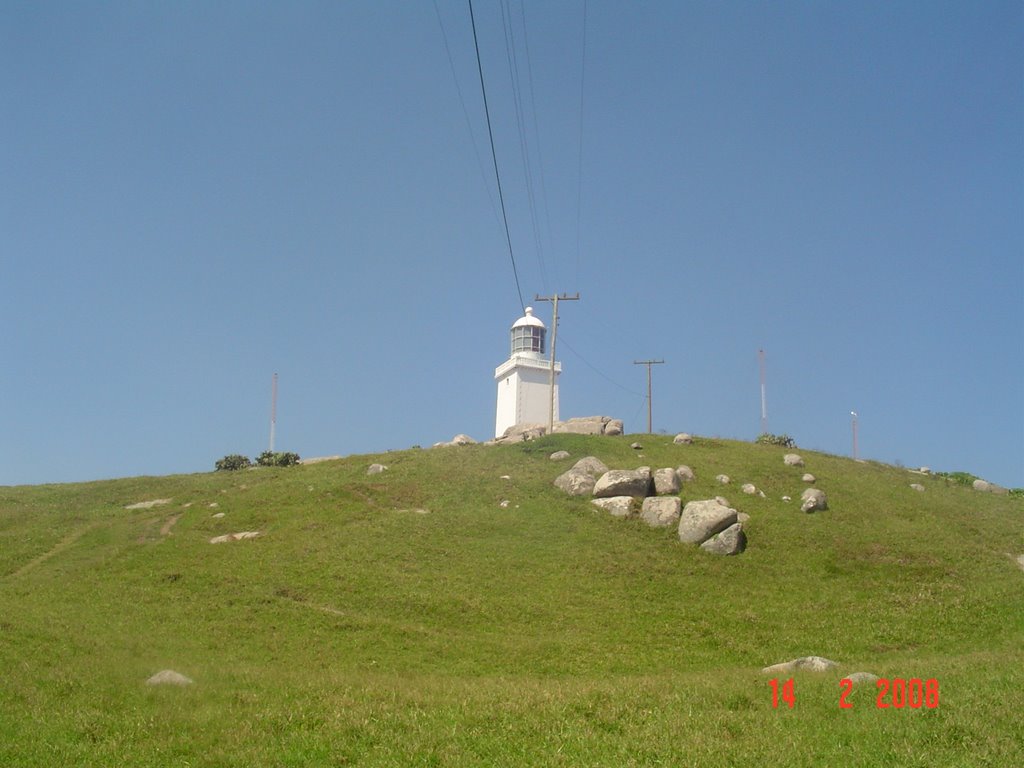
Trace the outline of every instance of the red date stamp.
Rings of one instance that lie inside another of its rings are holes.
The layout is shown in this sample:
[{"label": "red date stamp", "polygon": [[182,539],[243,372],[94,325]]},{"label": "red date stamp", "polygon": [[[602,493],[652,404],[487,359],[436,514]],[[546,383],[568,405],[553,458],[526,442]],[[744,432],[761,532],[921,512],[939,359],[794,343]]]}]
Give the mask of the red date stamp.
[{"label": "red date stamp", "polygon": [[[906,679],[900,678],[889,679],[881,678],[876,681],[877,690],[876,707],[880,709],[917,709],[924,708],[933,709],[939,707],[939,681],[934,678],[924,680],[917,678]],[[791,678],[785,681],[774,679],[769,681],[772,691],[772,707],[778,709],[780,702],[787,705],[790,709],[794,708],[796,702],[794,680]],[[853,689],[854,683],[851,679],[845,678],[840,681],[839,709],[853,709],[853,702],[848,698]]]}]

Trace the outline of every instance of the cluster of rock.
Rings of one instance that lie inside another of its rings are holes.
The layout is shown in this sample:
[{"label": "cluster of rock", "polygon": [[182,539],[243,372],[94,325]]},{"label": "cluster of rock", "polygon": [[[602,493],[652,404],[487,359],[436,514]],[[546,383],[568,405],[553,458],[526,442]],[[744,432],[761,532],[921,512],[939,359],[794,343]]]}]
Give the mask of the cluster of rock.
[{"label": "cluster of rock", "polygon": [[[590,416],[573,418],[555,422],[551,430],[552,434],[573,434],[618,436],[624,434],[624,424],[622,420],[604,416]],[[511,426],[499,437],[486,441],[484,445],[494,445],[524,442],[536,439],[548,434],[547,425],[526,423]],[[477,442],[467,435],[461,434],[455,436],[451,441],[435,443],[433,447],[447,447],[473,444]]]},{"label": "cluster of rock", "polygon": [[652,471],[650,467],[641,467],[634,470],[612,470],[594,456],[581,459],[570,469],[555,479],[554,485],[572,496],[593,495],[592,503],[615,517],[631,517],[637,515],[637,500],[641,499],[639,513],[640,520],[653,527],[667,527],[678,524],[678,535],[681,542],[700,545],[704,550],[714,554],[730,555],[742,552],[746,545],[746,538],[736,510],[731,508],[720,498],[701,501],[691,501],[683,507],[679,495],[682,484],[693,479],[693,471],[685,465],[676,469],[663,468]]}]

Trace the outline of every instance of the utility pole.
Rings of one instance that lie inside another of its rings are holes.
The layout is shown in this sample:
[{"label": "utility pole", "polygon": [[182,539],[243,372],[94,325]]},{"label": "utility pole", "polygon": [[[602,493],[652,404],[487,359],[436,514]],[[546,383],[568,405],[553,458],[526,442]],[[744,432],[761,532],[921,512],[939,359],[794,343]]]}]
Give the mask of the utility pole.
[{"label": "utility pole", "polygon": [[270,434],[269,447],[270,453],[274,451],[275,434],[276,424],[276,407],[278,387],[278,374],[274,372],[272,382],[272,403],[270,429]]},{"label": "utility pole", "polygon": [[766,378],[765,353],[762,348],[758,354],[759,358],[760,376],[761,412],[761,434],[767,434],[767,428],[766,390]]},{"label": "utility pole", "polygon": [[578,292],[573,297],[565,293],[560,295],[556,294],[549,297],[542,297],[535,294],[535,301],[553,301],[552,340],[550,354],[550,371],[549,378],[550,400],[548,428],[548,434],[552,434],[554,421],[555,397],[555,358],[558,322],[558,301],[577,301],[581,299]]},{"label": "utility pole", "polygon": [[648,433],[653,435],[652,420],[652,379],[651,366],[655,364],[663,364],[665,360],[647,360],[643,361],[634,361],[634,365],[647,365],[648,390],[647,394],[648,410]]}]

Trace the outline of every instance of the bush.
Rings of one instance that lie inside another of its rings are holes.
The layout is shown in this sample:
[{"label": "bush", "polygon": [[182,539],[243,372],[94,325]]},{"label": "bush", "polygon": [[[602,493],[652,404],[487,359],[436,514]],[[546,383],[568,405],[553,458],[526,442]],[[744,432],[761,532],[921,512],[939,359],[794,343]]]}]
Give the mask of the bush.
[{"label": "bush", "polygon": [[961,472],[936,472],[935,475],[946,479],[960,485],[967,486],[972,486],[975,480],[980,479],[971,473],[959,471]]},{"label": "bush", "polygon": [[215,471],[231,471],[238,470],[250,467],[252,464],[249,458],[245,456],[236,454],[226,456],[215,462]]},{"label": "bush", "polygon": [[276,466],[285,467],[295,465],[299,463],[300,457],[297,453],[289,452],[277,452],[265,451],[257,457],[257,465],[266,467],[271,466]]},{"label": "bush", "polygon": [[797,447],[794,439],[785,434],[779,435],[768,433],[762,433],[755,441],[757,444],[778,446],[786,448],[795,448]]}]

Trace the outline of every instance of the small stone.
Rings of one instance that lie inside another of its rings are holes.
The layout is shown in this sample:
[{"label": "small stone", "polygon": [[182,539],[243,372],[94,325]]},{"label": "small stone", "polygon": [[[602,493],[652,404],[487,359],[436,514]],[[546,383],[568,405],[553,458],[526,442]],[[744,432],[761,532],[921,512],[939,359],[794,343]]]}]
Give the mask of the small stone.
[{"label": "small stone", "polygon": [[147,685],[172,685],[185,686],[193,683],[194,681],[186,676],[172,670],[162,670],[149,678],[146,682]]},{"label": "small stone", "polygon": [[818,488],[808,488],[803,493],[801,497],[801,511],[807,513],[827,509],[827,501],[826,494]]},{"label": "small stone", "polygon": [[816,477],[812,474],[806,473],[802,476],[802,480],[804,483],[813,484],[816,482]]},{"label": "small stone", "polygon": [[720,474],[716,476],[716,481],[721,484],[729,484],[731,480],[729,476],[725,474]]},{"label": "small stone", "polygon": [[570,458],[570,453],[564,450],[560,450],[555,452],[551,454],[549,458],[554,461]]},{"label": "small stone", "polygon": [[217,502],[213,502],[208,505],[208,508],[215,508],[219,507],[219,504]]},{"label": "small stone", "polygon": [[751,519],[749,514],[742,512],[737,512],[737,522],[743,524],[747,523]]},{"label": "small stone", "polygon": [[762,673],[769,674],[775,674],[786,673],[798,670],[817,672],[822,672],[827,671],[838,666],[837,662],[818,656],[808,656],[799,658],[794,660],[769,666],[762,669]]},{"label": "small stone", "polygon": [[804,466],[804,462],[802,458],[797,454],[791,454],[793,453],[784,455],[784,464],[787,466],[795,466],[800,467]]},{"label": "small stone", "polygon": [[676,472],[679,477],[681,483],[695,481],[695,475],[692,469],[686,465],[680,465],[676,470]]},{"label": "small stone", "polygon": [[224,512],[219,512],[212,515],[213,518],[222,518],[226,515],[225,514]]},{"label": "small stone", "polygon": [[781,497],[781,500],[788,503],[792,500],[790,496],[786,495],[785,495]]},{"label": "small stone", "polygon": [[500,502],[499,505],[502,508],[508,508],[509,504],[510,504],[509,500],[505,499]]},{"label": "small stone", "polygon": [[753,484],[747,483],[742,486],[741,490],[745,494],[750,495],[754,495],[757,491],[756,487]]},{"label": "small stone", "polygon": [[214,544],[224,543],[255,538],[261,536],[261,533],[257,531],[244,531],[246,532],[241,532],[219,536],[210,539],[209,543]]},{"label": "small stone", "polygon": [[725,497],[719,495],[715,497],[715,501],[721,505],[727,507],[731,507],[731,505]]},{"label": "small stone", "polygon": [[637,442],[633,442],[630,447],[635,450],[642,450],[642,445]]},{"label": "small stone", "polygon": [[865,683],[875,683],[880,677],[869,672],[862,672],[856,672],[846,676],[847,679],[856,684]]},{"label": "small stone", "polygon": [[925,492],[925,487],[918,483],[912,483],[909,487],[914,490],[918,492]]},{"label": "small stone", "polygon": [[370,465],[368,469],[366,474],[369,475],[381,474],[389,468],[383,464],[375,463]]},{"label": "small stone", "polygon": [[687,433],[679,433],[673,438],[673,443],[679,445],[679,444],[688,445],[692,444],[693,440],[692,436]]},{"label": "small stone", "polygon": [[132,504],[124,507],[125,510],[148,509],[156,506],[160,506],[168,504],[173,500],[171,499],[154,499],[156,500],[145,501]]},{"label": "small stone", "polygon": [[503,475],[499,477],[501,478],[499,479],[506,480],[511,480],[511,476],[507,475]]}]

